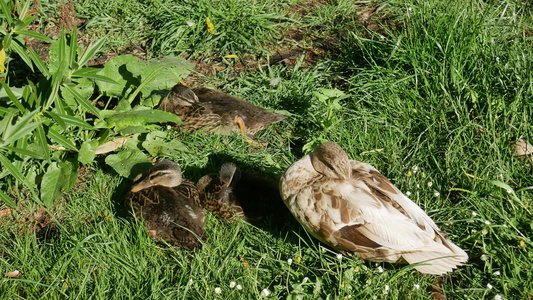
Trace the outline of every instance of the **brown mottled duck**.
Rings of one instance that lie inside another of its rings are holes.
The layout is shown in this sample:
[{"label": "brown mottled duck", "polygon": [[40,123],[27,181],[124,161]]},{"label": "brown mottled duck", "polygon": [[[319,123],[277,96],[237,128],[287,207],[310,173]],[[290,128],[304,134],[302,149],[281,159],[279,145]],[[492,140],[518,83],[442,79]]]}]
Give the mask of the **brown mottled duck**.
[{"label": "brown mottled duck", "polygon": [[156,241],[165,241],[175,246],[187,249],[201,248],[205,235],[204,230],[205,212],[200,202],[198,191],[194,183],[182,178],[180,166],[169,160],[163,160],[154,165],[147,174],[139,174],[135,179],[132,187],[125,200],[125,207],[139,219],[143,219],[149,235]]},{"label": "brown mottled duck", "polygon": [[272,222],[276,225],[285,220],[290,214],[284,204],[279,194],[279,190],[277,184],[273,181],[265,177],[240,171],[234,163],[224,163],[221,167],[219,173],[207,175],[201,178],[198,183],[198,189],[202,203],[205,203],[207,209],[217,216],[223,219],[230,220],[235,216],[239,217],[253,224],[259,224],[267,218],[271,218]]},{"label": "brown mottled duck", "polygon": [[273,113],[225,93],[202,87],[192,90],[179,82],[172,89],[169,95],[163,101],[160,105],[159,109],[177,114],[184,123],[178,127],[182,130],[191,131],[202,129],[208,132],[214,132],[220,134],[229,134],[237,130],[246,135],[253,135],[269,126],[286,118],[285,116]]}]

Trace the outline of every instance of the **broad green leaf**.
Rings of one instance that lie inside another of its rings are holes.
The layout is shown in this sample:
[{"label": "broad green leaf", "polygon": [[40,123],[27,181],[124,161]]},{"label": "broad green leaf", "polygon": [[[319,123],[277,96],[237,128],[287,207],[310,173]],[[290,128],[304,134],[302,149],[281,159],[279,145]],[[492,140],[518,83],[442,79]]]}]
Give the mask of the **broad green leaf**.
[{"label": "broad green leaf", "polygon": [[0,189],[0,200],[1,200],[9,206],[13,208],[15,208],[17,207],[15,203],[9,198],[9,196],[2,191]]},{"label": "broad green leaf", "polygon": [[31,133],[38,125],[42,123],[42,121],[36,122],[31,122],[33,117],[37,111],[35,111],[20,119],[11,129],[5,140],[3,142],[1,146],[5,146],[10,144],[15,141]]},{"label": "broad green leaf", "polygon": [[135,77],[131,72],[127,70],[127,66],[129,65],[141,63],[140,59],[132,55],[122,55],[117,57],[106,63],[99,73],[102,76],[115,79],[116,83],[111,83],[103,81],[98,81],[96,82],[101,92],[108,96],[115,97],[125,97],[131,93],[140,83],[140,77]]},{"label": "broad green leaf", "polygon": [[37,139],[37,141],[41,149],[41,150],[44,154],[46,160],[50,162],[50,152],[48,147],[48,143],[47,136],[46,136],[43,124],[39,124],[36,131],[35,131]]},{"label": "broad green leaf", "polygon": [[30,54],[30,58],[31,58],[33,62],[45,77],[49,77],[50,75],[50,73],[48,69],[42,60],[34,50],[30,48],[28,48],[28,50]]},{"label": "broad green leaf", "polygon": [[61,68],[63,69],[62,73],[66,73],[68,65],[64,63],[66,59],[65,58],[65,53],[60,53],[69,51],[69,47],[63,37],[63,39],[53,41],[50,46],[49,51],[49,56],[48,67],[51,74],[55,73]]},{"label": "broad green leaf", "polygon": [[177,140],[165,141],[167,133],[160,131],[155,131],[148,134],[145,141],[141,145],[153,156],[162,156],[160,155],[169,156],[181,156],[181,152],[187,152],[188,150],[184,144]]},{"label": "broad green leaf", "polygon": [[87,48],[83,52],[79,58],[78,60],[78,64],[80,67],[85,66],[90,59],[92,59],[101,48],[104,44],[105,40],[105,37],[92,44]]},{"label": "broad green leaf", "polygon": [[[173,56],[167,56],[160,59],[155,59],[127,65],[127,69],[137,77],[140,77],[143,82],[147,81],[142,90],[143,97],[146,97],[154,91],[170,89],[172,87],[182,79],[187,77],[194,67],[194,64],[187,61],[181,58]],[[151,80],[147,80],[147,76],[155,71],[158,71]]]},{"label": "broad green leaf", "polygon": [[119,133],[122,135],[129,135],[143,133],[148,132],[152,129],[148,127],[150,126],[129,126],[131,127],[126,127],[119,130]]},{"label": "broad green leaf", "polygon": [[17,181],[24,184],[31,192],[35,200],[39,201],[39,199],[36,194],[34,189],[33,186],[22,173],[21,170],[17,169],[4,155],[0,153],[0,164],[2,165],[3,169],[8,171]]},{"label": "broad green leaf", "polygon": [[78,155],[78,161],[83,164],[85,165],[90,163],[93,162],[95,156],[95,152],[92,148],[91,143],[87,141],[84,141],[81,146]]},{"label": "broad green leaf", "polygon": [[69,56],[68,54],[69,63],[68,65],[70,69],[77,69],[76,54],[76,50],[78,49],[77,40],[78,39],[77,34],[77,29],[74,27],[71,33],[69,49]]},{"label": "broad green leaf", "polygon": [[48,136],[53,140],[57,142],[60,145],[70,150],[75,151],[77,152],[78,150],[73,144],[62,135],[58,132],[52,128],[49,128],[48,132]]},{"label": "broad green leaf", "polygon": [[31,37],[31,38],[41,40],[45,42],[50,43],[52,42],[52,39],[44,35],[37,32],[32,31],[20,30],[22,31],[18,31],[17,33],[24,36]]},{"label": "broad green leaf", "polygon": [[78,176],[78,161],[74,158],[72,157],[64,161],[58,163],[60,167],[65,180],[63,184],[63,191],[67,192],[73,187],[77,180]]},{"label": "broad green leaf", "polygon": [[101,71],[101,69],[86,67],[77,70],[71,74],[71,77],[75,78],[79,77],[80,78],[86,78],[90,79],[103,81],[114,84],[117,84],[116,81],[111,78],[97,74],[97,73]]},{"label": "broad green leaf", "polygon": [[14,40],[13,40],[11,44],[11,47],[20,57],[27,65],[33,72],[34,70],[33,65],[30,57],[26,52],[22,46],[18,44],[18,41]]},{"label": "broad green leaf", "polygon": [[73,96],[76,101],[80,105],[86,110],[101,119],[100,114],[100,110],[95,107],[81,95],[74,89],[69,85],[66,84],[62,86],[61,91],[63,93],[68,93],[72,94],[68,96]]},{"label": "broad green leaf", "polygon": [[158,70],[154,70],[145,78],[143,78],[143,80],[141,84],[134,90],[134,92],[129,95],[128,100],[129,103],[133,103],[136,97],[142,89],[154,79],[160,71]]},{"label": "broad green leaf", "polygon": [[3,88],[1,92],[0,93],[0,97],[4,95],[1,94],[5,93],[7,96],[19,110],[19,111],[23,113],[26,112],[26,109],[21,103],[18,99],[18,98],[14,93],[12,89],[2,80],[0,80],[0,84],[1,84]]},{"label": "broad green leaf", "polygon": [[106,123],[109,127],[115,126],[118,130],[129,127],[141,126],[148,123],[164,123],[168,122],[175,123],[181,123],[181,120],[174,114],[163,111],[148,108],[139,106],[136,106],[133,110],[116,114],[109,117],[105,119]]},{"label": "broad green leaf", "polygon": [[11,151],[20,156],[21,153],[24,156],[29,156],[37,159],[41,159],[41,160],[45,158],[43,155],[30,150],[23,148],[6,146],[1,148]]},{"label": "broad green leaf", "polygon": [[5,17],[9,27],[11,26],[12,22],[12,18],[11,16],[12,12],[10,8],[7,5],[6,1],[0,1],[0,7],[2,11],[4,19]]},{"label": "broad green leaf", "polygon": [[83,129],[92,130],[96,129],[94,127],[83,120],[77,117],[64,114],[56,113],[55,115],[59,118],[65,123],[69,125],[77,127]]},{"label": "broad green leaf", "polygon": [[64,186],[65,182],[65,176],[60,168],[55,161],[48,167],[42,179],[41,184],[41,199],[46,207],[51,207],[56,199],[59,199],[62,195],[61,191]]},{"label": "broad green leaf", "polygon": [[106,157],[105,162],[109,165],[120,175],[124,177],[131,178],[138,174],[143,170],[145,170],[147,165],[151,165],[151,163],[143,152],[137,149],[133,150],[125,150],[120,152],[116,154],[112,154]]},{"label": "broad green leaf", "polygon": [[55,113],[50,111],[46,111],[48,112],[44,112],[46,113],[44,114],[49,116],[56,121],[58,125],[62,127],[64,129],[68,128],[67,127],[66,123]]}]

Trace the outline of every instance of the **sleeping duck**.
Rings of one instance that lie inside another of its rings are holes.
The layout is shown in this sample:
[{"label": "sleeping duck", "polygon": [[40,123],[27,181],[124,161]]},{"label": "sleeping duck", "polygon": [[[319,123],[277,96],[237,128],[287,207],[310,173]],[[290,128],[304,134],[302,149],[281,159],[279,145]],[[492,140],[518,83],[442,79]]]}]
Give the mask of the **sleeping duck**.
[{"label": "sleeping duck", "polygon": [[158,109],[177,114],[185,124],[180,126],[180,130],[191,131],[202,129],[208,132],[214,132],[220,134],[229,134],[235,131],[239,131],[246,135],[253,135],[269,126],[286,118],[285,116],[279,115],[268,111],[225,93],[202,87],[192,90],[181,83],[177,83],[172,89],[169,95],[163,101]]},{"label": "sleeping duck", "polygon": [[128,210],[133,210],[133,214],[139,219],[143,219],[149,235],[156,241],[165,241],[175,246],[187,249],[201,248],[202,242],[205,238],[204,227],[205,213],[200,202],[196,186],[191,182],[182,178],[180,167],[172,161],[164,160],[154,165],[147,174],[139,174],[135,179],[132,187],[126,198],[125,205]]},{"label": "sleeping duck", "polygon": [[207,175],[201,178],[198,183],[198,188],[201,201],[206,204],[206,208],[219,218],[230,220],[235,216],[239,217],[255,225],[259,224],[269,217],[271,217],[274,224],[279,224],[290,215],[280,196],[278,187],[276,183],[269,179],[258,175],[241,172],[234,163],[226,162],[221,167],[219,173]]},{"label": "sleeping duck", "polygon": [[280,185],[282,198],[294,216],[309,233],[319,240],[339,251],[356,253],[359,258],[380,262],[406,262],[410,264],[420,264],[415,267],[419,272],[439,275],[450,271],[468,260],[467,253],[444,237],[435,223],[424,211],[401,192],[385,177],[369,164],[349,159],[344,150],[334,142],[327,142],[316,148],[312,153],[305,156],[290,166],[281,178]]}]

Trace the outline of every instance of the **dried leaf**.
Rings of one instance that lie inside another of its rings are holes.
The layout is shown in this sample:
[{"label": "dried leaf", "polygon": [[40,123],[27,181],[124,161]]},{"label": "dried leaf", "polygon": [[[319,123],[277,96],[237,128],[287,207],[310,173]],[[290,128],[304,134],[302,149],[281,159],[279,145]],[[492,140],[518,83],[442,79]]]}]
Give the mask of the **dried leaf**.
[{"label": "dried leaf", "polygon": [[4,218],[8,216],[12,215],[14,210],[12,209],[2,209],[4,210],[0,210],[0,218]]},{"label": "dried leaf", "polygon": [[134,135],[131,135],[124,137],[113,140],[105,143],[101,145],[96,148],[95,153],[96,155],[105,154],[111,152],[124,146],[128,139],[132,137]]},{"label": "dried leaf", "polygon": [[16,278],[22,275],[23,273],[23,272],[18,270],[14,270],[14,271],[4,273],[4,276],[12,278]]},{"label": "dried leaf", "polygon": [[434,284],[431,288],[431,296],[433,299],[440,300],[446,300],[446,298],[440,286],[439,282],[435,282],[435,286]]},{"label": "dried leaf", "polygon": [[516,157],[529,155],[533,154],[533,146],[526,142],[525,140],[521,139],[520,140],[514,143],[515,149],[514,156]]}]

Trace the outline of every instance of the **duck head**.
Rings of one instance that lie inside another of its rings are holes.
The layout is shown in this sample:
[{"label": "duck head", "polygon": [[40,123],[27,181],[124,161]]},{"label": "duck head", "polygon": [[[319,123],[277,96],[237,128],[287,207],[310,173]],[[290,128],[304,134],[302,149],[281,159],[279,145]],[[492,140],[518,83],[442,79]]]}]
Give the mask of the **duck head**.
[{"label": "duck head", "polygon": [[181,171],[180,167],[175,163],[171,161],[167,160],[163,160],[154,165],[147,174],[140,174],[134,179],[134,183],[132,187],[131,192],[137,192],[141,190],[155,186],[160,186],[167,187],[171,188],[179,186],[182,182],[182,178]]},{"label": "duck head", "polygon": [[350,178],[351,168],[349,159],[346,153],[339,145],[334,142],[327,142],[317,147],[316,147],[311,155],[311,160],[314,170],[323,175],[331,178],[346,179]]}]

